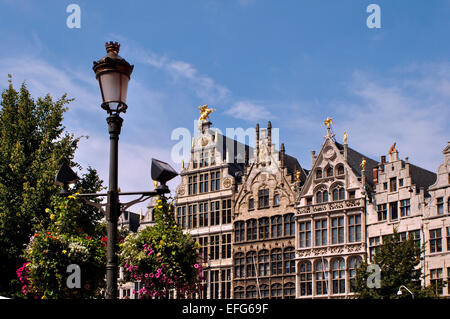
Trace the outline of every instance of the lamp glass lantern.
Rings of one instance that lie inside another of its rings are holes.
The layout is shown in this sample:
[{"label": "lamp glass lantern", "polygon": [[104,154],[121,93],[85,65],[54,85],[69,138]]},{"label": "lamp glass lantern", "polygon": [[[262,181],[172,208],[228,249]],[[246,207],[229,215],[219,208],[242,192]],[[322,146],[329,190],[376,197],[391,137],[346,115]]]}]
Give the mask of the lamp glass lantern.
[{"label": "lamp glass lantern", "polygon": [[103,102],[101,106],[111,114],[116,113],[125,112],[127,108],[126,100],[127,100],[128,83],[134,66],[129,64],[125,59],[121,58],[118,54],[121,46],[116,42],[109,42],[105,44],[105,46],[107,52],[106,56],[99,60],[94,62],[93,69],[99,82],[100,89]]}]

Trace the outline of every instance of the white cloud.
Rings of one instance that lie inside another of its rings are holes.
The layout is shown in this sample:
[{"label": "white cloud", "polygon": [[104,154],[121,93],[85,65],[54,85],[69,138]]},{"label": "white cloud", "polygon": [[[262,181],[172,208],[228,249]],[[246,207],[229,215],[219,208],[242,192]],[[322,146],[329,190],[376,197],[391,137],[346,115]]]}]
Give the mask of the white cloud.
[{"label": "white cloud", "polygon": [[239,101],[235,103],[234,102],[233,106],[226,111],[225,114],[229,115],[238,119],[244,120],[252,122],[259,120],[270,120],[276,117],[270,113],[265,106],[249,101]]}]

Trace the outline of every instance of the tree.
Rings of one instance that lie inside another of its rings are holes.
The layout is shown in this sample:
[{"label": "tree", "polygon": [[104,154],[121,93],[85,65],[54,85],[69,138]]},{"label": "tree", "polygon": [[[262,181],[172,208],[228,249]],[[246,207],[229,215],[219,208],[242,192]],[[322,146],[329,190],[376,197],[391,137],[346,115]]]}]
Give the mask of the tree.
[{"label": "tree", "polygon": [[[62,123],[63,115],[67,110],[66,106],[71,100],[64,95],[59,99],[55,101],[48,95],[35,101],[31,96],[24,82],[17,92],[13,87],[10,75],[9,77],[9,87],[2,92],[0,115],[0,258],[1,262],[0,267],[0,295],[10,295],[18,289],[15,285],[16,276],[15,271],[18,265],[23,263],[23,252],[31,237],[36,231],[48,228],[51,223],[49,215],[44,210],[51,206],[52,196],[59,192],[59,188],[53,182],[58,169],[63,162],[68,160],[73,167],[78,165],[72,161],[79,139],[66,132]],[[101,184],[95,171],[89,168],[87,173],[78,186],[90,192],[99,190]],[[88,215],[91,209],[84,206],[81,210],[85,212],[84,217],[79,218],[90,225],[91,218],[97,219],[97,215]]]},{"label": "tree", "polygon": [[140,298],[167,297],[169,290],[175,290],[178,297],[190,297],[200,290],[200,281],[203,277],[198,250],[199,246],[189,234],[184,234],[181,228],[176,224],[173,212],[173,205],[164,197],[160,197],[154,210],[155,225],[148,227],[137,233],[128,235],[121,246],[120,260],[125,274],[125,280],[141,281],[141,289],[137,292]]},{"label": "tree", "polygon": [[407,240],[401,241],[396,229],[395,228],[393,234],[389,236],[383,237],[383,244],[376,248],[373,264],[379,265],[381,272],[381,283],[380,288],[370,288],[368,285],[368,278],[374,273],[368,269],[369,265],[367,260],[362,263],[357,269],[356,284],[355,291],[359,298],[366,299],[366,298],[387,299],[411,298],[410,294],[404,291],[402,295],[397,295],[400,286],[404,285],[413,293],[416,298],[433,297],[438,297],[432,287],[422,288],[421,283],[422,272],[419,265],[422,259],[421,255],[424,250],[414,240],[411,235]]}]

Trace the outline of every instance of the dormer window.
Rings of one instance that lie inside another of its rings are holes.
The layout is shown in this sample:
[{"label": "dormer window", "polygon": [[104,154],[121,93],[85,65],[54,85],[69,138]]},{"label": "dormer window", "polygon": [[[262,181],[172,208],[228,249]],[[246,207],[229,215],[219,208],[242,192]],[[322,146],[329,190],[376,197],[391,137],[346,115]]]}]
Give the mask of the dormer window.
[{"label": "dormer window", "polygon": [[346,199],[345,198],[345,191],[343,187],[339,186],[335,188],[334,188],[332,192],[333,201],[342,200]]},{"label": "dormer window", "polygon": [[316,171],[316,178],[318,179],[322,178],[322,169],[318,168]]},{"label": "dormer window", "polygon": [[344,175],[344,166],[341,164],[337,166],[337,175]]},{"label": "dormer window", "polygon": [[317,192],[316,197],[316,203],[320,204],[318,203],[328,202],[328,191],[325,190],[325,191],[322,192],[322,191]]},{"label": "dormer window", "polygon": [[259,204],[259,208],[264,208],[269,207],[269,189],[261,189],[263,190],[259,190],[258,195]]}]

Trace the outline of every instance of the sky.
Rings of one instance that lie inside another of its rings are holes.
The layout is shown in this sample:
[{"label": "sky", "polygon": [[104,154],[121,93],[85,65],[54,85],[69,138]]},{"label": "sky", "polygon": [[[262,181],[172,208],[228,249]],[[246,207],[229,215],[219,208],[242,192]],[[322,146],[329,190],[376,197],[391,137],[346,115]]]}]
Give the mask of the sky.
[{"label": "sky", "polygon": [[[297,158],[305,169],[311,168],[311,150],[320,150],[326,130],[322,120],[331,116],[337,141],[341,142],[344,131],[348,133],[348,145],[375,160],[388,153],[390,146],[395,142],[401,158],[408,157],[410,162],[434,172],[443,159],[442,151],[450,139],[450,42],[448,38],[450,27],[450,0],[413,1],[407,0],[373,1],[351,0],[220,0],[175,1],[0,0],[0,89],[7,89],[9,73],[17,89],[24,80],[35,98],[49,94],[56,99],[66,93],[74,99],[65,115],[64,126],[76,136],[87,136],[80,143],[75,159],[84,167],[91,166],[98,170],[101,178],[108,184],[109,137],[107,132],[106,113],[100,108],[101,98],[91,63],[105,55],[104,42],[117,41],[121,44],[120,55],[135,66],[130,83],[119,148],[119,185],[122,191],[152,190],[153,185],[150,175],[151,157],[169,162],[179,172],[181,164],[171,157],[171,150],[180,141],[170,138],[176,128],[194,129],[199,105],[207,104],[217,110],[209,116],[214,126],[225,132],[226,128],[254,128],[257,122],[264,128],[269,121],[279,130],[280,142],[285,143],[287,153]],[[366,8],[371,4],[377,4],[380,9],[381,28],[368,28],[366,21],[371,14]],[[80,28],[69,28],[66,21],[73,11],[65,11],[71,3],[80,7]],[[174,190],[179,182],[178,177],[168,185]],[[130,210],[137,212],[146,205],[141,204]]]}]

